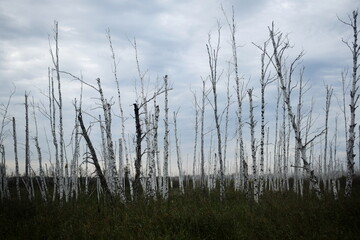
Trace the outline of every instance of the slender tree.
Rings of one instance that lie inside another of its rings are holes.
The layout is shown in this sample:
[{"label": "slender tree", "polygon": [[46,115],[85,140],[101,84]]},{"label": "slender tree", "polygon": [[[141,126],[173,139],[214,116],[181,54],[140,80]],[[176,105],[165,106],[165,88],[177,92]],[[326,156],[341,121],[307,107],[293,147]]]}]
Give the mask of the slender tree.
[{"label": "slender tree", "polygon": [[212,86],[213,98],[213,107],[215,123],[217,134],[217,156],[219,160],[220,170],[220,199],[223,201],[225,198],[225,179],[224,168],[222,148],[222,139],[221,134],[220,117],[218,111],[218,102],[217,83],[220,77],[218,74],[217,63],[218,65],[218,55],[220,48],[220,39],[221,33],[220,35],[221,28],[218,23],[218,35],[217,39],[216,48],[214,49],[211,44],[211,38],[209,33],[208,45],[206,45],[208,54],[209,65],[210,69],[210,81]]},{"label": "slender tree", "polygon": [[355,113],[359,97],[358,90],[359,87],[358,84],[360,77],[357,72],[359,67],[358,61],[360,54],[360,47],[358,44],[358,38],[359,32],[357,24],[358,16],[358,10],[353,10],[352,16],[348,16],[349,20],[350,21],[346,22],[340,19],[340,21],[351,28],[353,32],[353,39],[352,44],[344,40],[343,41],[350,50],[352,55],[353,64],[352,71],[352,77],[350,95],[350,105],[349,103],[350,111],[350,122],[348,131],[347,146],[347,171],[345,191],[345,196],[347,197],[351,196],[352,189],[352,185],[354,173],[354,161],[355,155],[354,151],[355,139],[356,138],[355,133],[356,122],[355,121]]},{"label": "slender tree", "polygon": [[[64,191],[66,193],[65,187],[66,187],[64,180],[64,161],[65,155],[64,151],[65,147],[64,142],[63,116],[62,112],[63,106],[62,100],[61,85],[60,71],[59,60],[59,36],[58,23],[56,20],[54,23],[54,32],[55,50],[55,54],[53,51],[51,47],[50,48],[50,52],[52,59],[52,60],[56,74],[57,85],[58,91],[58,97],[56,101],[55,101],[58,109],[59,111],[58,118],[59,116],[59,149],[60,167],[58,173],[59,171],[59,186],[60,200],[62,200]],[[55,98],[55,94],[51,97]],[[54,103],[53,107],[55,110],[55,105]]]},{"label": "slender tree", "polygon": [[198,122],[199,116],[198,118],[199,112],[197,97],[195,91],[193,94],[194,98],[195,116],[195,137],[194,142],[193,159],[193,178],[192,176],[193,189],[195,189],[196,185],[196,168],[197,152],[198,134]]},{"label": "slender tree", "polygon": [[177,127],[177,116],[178,112],[175,112],[173,113],[174,125],[175,142],[176,148],[177,158],[177,162],[179,173],[179,187],[182,194],[184,194],[183,176],[182,169],[182,164],[180,146],[178,134]]},{"label": "slender tree", "polygon": [[118,101],[120,113],[121,125],[121,133],[125,155],[126,166],[128,169],[129,165],[129,155],[127,146],[126,142],[125,131],[125,121],[124,112],[122,106],[121,97],[121,93],[117,73],[117,66],[116,57],[112,42],[110,31],[110,29],[108,29],[107,34],[108,39],[111,53],[113,62],[113,71],[114,77],[116,84],[118,96]]},{"label": "slender tree", "polygon": [[252,93],[253,89],[249,89],[248,91],[249,101],[249,107],[250,117],[249,115],[250,120],[249,124],[251,133],[251,154],[253,162],[252,168],[253,170],[253,186],[254,192],[253,190],[254,196],[254,200],[257,204],[258,203],[259,199],[259,190],[258,179],[257,162],[256,155],[257,149],[255,135],[255,129],[256,123],[254,119],[253,109],[254,110],[253,104]]},{"label": "slender tree", "polygon": [[200,108],[201,113],[200,132],[200,168],[201,186],[204,190],[206,186],[205,179],[205,161],[204,142],[204,137],[205,133],[204,132],[205,112],[205,102],[207,94],[206,95],[205,82],[203,79],[202,84],[202,95],[201,110]]},{"label": "slender tree", "polygon": [[35,143],[35,148],[36,146],[38,156],[39,164],[39,169],[40,181],[39,188],[40,186],[40,191],[42,198],[46,203],[47,199],[47,189],[44,172],[43,170],[42,159],[42,155],[40,146],[38,138],[38,127],[36,115],[35,110],[35,106],[34,99],[32,99],[32,111],[35,128],[35,137],[33,138]]},{"label": "slender tree", "polygon": [[243,135],[243,123],[242,110],[243,108],[242,103],[246,95],[246,85],[241,81],[242,79],[239,74],[238,59],[238,55],[237,51],[238,47],[236,40],[236,36],[237,28],[235,20],[234,7],[232,7],[232,16],[231,21],[229,20],[224,11],[223,11],[230,31],[230,35],[232,51],[232,62],[234,70],[234,79],[236,87],[237,111],[237,135],[239,145],[239,149],[240,185],[242,189],[247,189],[248,182],[247,161],[246,163]]},{"label": "slender tree", "polygon": [[16,180],[16,186],[18,198],[18,200],[21,200],[20,187],[19,181],[20,177],[19,168],[18,158],[17,143],[16,128],[16,124],[15,117],[12,118],[13,126],[13,132],[14,148],[15,164],[16,170],[15,168]]},{"label": "slender tree", "polygon": [[165,92],[164,97],[165,95],[164,104],[164,115],[165,113],[164,120],[165,129],[164,138],[164,145],[163,170],[163,182],[162,197],[167,200],[168,199],[169,189],[169,161],[169,128],[168,109],[169,111],[168,104],[168,77],[166,74],[164,77],[164,88]]},{"label": "slender tree", "polygon": [[[324,189],[326,189],[327,179],[328,181],[329,176],[327,159],[328,145],[328,124],[329,114],[331,103],[331,98],[333,93],[333,89],[329,86],[326,86],[326,94],[325,113],[325,130],[324,149],[324,163],[323,161],[324,167]],[[332,151],[329,152],[332,153]]]},{"label": "slender tree", "polygon": [[267,46],[269,43],[269,41],[265,41],[262,47],[255,44],[254,45],[258,47],[261,51],[261,75],[260,79],[261,91],[261,129],[260,150],[260,168],[259,189],[259,196],[263,196],[264,182],[264,167],[265,157],[264,153],[265,129],[265,90],[268,85],[276,80],[276,79],[272,78],[268,73],[268,68],[271,62],[269,60],[267,63],[265,62],[266,50]]},{"label": "slender tree", "polygon": [[25,92],[25,177],[28,178],[29,176],[30,155],[30,151],[29,134],[29,123],[28,104],[28,93]]}]

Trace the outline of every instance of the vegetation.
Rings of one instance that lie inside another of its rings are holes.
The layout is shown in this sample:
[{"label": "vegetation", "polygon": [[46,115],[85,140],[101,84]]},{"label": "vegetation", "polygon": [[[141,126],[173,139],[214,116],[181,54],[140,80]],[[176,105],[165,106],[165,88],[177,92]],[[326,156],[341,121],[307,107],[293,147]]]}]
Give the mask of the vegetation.
[{"label": "vegetation", "polygon": [[[286,192],[265,191],[261,201],[258,205],[253,201],[247,202],[245,195],[227,188],[226,200],[222,202],[219,198],[219,188],[207,194],[200,189],[192,190],[190,184],[183,195],[177,187],[171,190],[168,201],[160,199],[153,201],[140,200],[136,202],[130,202],[125,205],[118,202],[110,202],[103,199],[98,201],[95,195],[80,195],[78,200],[67,203],[57,201],[45,203],[39,199],[32,202],[26,201],[6,200],[0,206],[0,239],[7,239],[360,239],[360,178],[356,177],[354,181],[353,198],[345,198],[341,193],[338,201],[334,200],[332,196],[326,194],[322,200],[318,200],[314,194],[305,194],[302,199],[292,191]],[[340,182],[345,185],[344,177]],[[89,188],[95,189],[94,185]]]}]

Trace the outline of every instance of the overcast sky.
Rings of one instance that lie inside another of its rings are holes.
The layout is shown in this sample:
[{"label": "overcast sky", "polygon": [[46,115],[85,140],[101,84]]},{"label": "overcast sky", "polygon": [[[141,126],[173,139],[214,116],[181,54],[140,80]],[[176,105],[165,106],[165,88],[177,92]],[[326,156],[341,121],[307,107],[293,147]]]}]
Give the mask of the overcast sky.
[{"label": "overcast sky", "polygon": [[[18,127],[19,151],[23,151],[24,135],[24,92],[28,91],[35,102],[47,104],[45,96],[48,86],[47,67],[53,67],[49,50],[49,38],[52,45],[54,20],[59,21],[60,68],[84,79],[87,83],[96,84],[95,79],[99,77],[102,81],[106,98],[114,97],[113,113],[119,115],[111,55],[105,30],[110,29],[115,52],[125,114],[128,119],[126,127],[129,134],[134,132],[132,113],[132,105],[137,99],[135,84],[138,80],[134,49],[131,43],[136,37],[140,67],[146,75],[148,95],[160,84],[164,75],[168,75],[172,90],[170,94],[170,113],[179,110],[178,121],[182,145],[184,167],[189,166],[192,156],[194,116],[193,91],[200,96],[202,80],[209,76],[206,46],[209,32],[215,40],[218,20],[222,26],[219,71],[224,70],[223,78],[219,83],[219,97],[225,101],[227,63],[231,57],[231,50],[229,33],[221,6],[231,16],[231,6],[234,5],[237,28],[237,34],[239,69],[243,78],[250,81],[249,86],[255,89],[255,106],[259,103],[260,52],[251,42],[261,44],[268,39],[268,28],[274,20],[276,28],[289,35],[290,42],[295,46],[289,53],[290,59],[303,50],[305,54],[302,63],[306,68],[304,76],[312,88],[304,101],[308,103],[314,98],[318,125],[322,126],[321,117],[325,100],[325,84],[332,85],[338,97],[341,93],[338,88],[342,70],[351,67],[351,54],[340,39],[351,39],[351,30],[338,21],[338,17],[347,20],[347,15],[360,6],[358,0],[245,0],[231,1],[187,0],[181,1],[161,0],[155,1],[89,0],[67,1],[1,0],[0,8],[0,103],[5,104],[11,92],[16,86],[16,92],[12,99],[8,115],[17,117]],[[73,98],[79,98],[80,83],[63,74],[62,78],[65,124],[67,134],[66,141],[69,142],[75,116],[72,104]],[[267,89],[267,118],[269,126],[274,123],[275,100],[277,92],[275,84]],[[84,109],[96,116],[97,93],[90,88],[84,87]],[[37,112],[40,134],[45,161],[49,158],[44,132],[48,129],[48,122]],[[8,158],[12,160],[12,135],[8,133],[4,141]],[[331,122],[341,112],[334,96]],[[230,110],[230,128],[233,134],[235,119],[235,105]],[[211,116],[211,107],[207,106],[208,116],[207,127],[210,131],[214,126]],[[119,119],[114,117],[114,139],[120,138],[120,129],[115,127]],[[36,162],[36,155],[33,148],[32,160]],[[85,122],[89,124],[93,119],[87,117]],[[230,151],[228,158],[233,158],[234,152]],[[172,152],[173,160],[176,152]],[[230,82],[232,88],[235,82]],[[11,167],[13,163],[6,163]],[[47,132],[48,139],[51,133]],[[34,130],[30,133],[34,136]]]}]

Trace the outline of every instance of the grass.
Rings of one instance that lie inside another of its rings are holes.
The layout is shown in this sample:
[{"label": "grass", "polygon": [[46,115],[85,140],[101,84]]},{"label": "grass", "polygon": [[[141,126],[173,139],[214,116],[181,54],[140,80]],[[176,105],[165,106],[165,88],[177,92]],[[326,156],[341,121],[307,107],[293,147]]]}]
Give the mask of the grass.
[{"label": "grass", "polygon": [[185,195],[180,195],[177,189],[172,190],[168,201],[161,200],[148,202],[144,201],[133,202],[125,205],[103,201],[99,203],[95,197],[80,196],[79,200],[66,203],[50,202],[46,204],[38,200],[33,202],[12,200],[3,201],[0,206],[0,239],[360,239],[360,178],[354,180],[354,189],[352,198],[348,199],[341,197],[336,201],[329,195],[325,195],[322,200],[318,200],[312,195],[308,194],[301,198],[290,192],[266,192],[259,203],[247,202],[244,195],[228,188],[226,202],[219,202],[219,192],[206,193],[200,190],[187,189]]}]

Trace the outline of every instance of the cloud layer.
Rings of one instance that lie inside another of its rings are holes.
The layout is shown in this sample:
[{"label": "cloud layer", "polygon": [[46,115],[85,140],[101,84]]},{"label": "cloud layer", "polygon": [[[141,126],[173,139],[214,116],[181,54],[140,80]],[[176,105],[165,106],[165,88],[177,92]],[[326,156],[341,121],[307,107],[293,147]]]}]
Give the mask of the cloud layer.
[{"label": "cloud layer", "polygon": [[[295,46],[289,53],[289,59],[295,56],[303,49],[305,53],[303,63],[306,67],[305,77],[313,88],[309,89],[307,103],[313,97],[316,102],[316,113],[321,117],[325,100],[325,84],[329,84],[338,90],[334,92],[340,97],[339,85],[340,73],[345,68],[351,66],[351,55],[340,39],[350,39],[351,31],[338,21],[337,17],[347,19],[347,14],[360,6],[356,0],[324,0],[318,1],[274,0],[208,1],[204,0],[192,1],[188,0],[182,1],[161,0],[155,1],[84,1],[53,1],[3,0],[0,5],[0,102],[5,104],[11,90],[16,86],[16,90],[9,114],[16,117],[19,123],[19,142],[24,142],[23,131],[24,123],[23,96],[25,91],[30,92],[35,102],[46,104],[45,95],[48,87],[48,67],[52,66],[49,50],[49,42],[53,47],[53,20],[59,21],[60,39],[60,68],[77,76],[83,76],[85,81],[94,84],[97,77],[101,78],[105,93],[116,102],[116,94],[111,55],[105,31],[110,29],[112,39],[118,63],[117,67],[125,113],[128,120],[126,125],[129,133],[133,132],[132,105],[137,99],[135,84],[139,84],[134,49],[132,45],[136,39],[140,66],[149,82],[148,87],[149,95],[157,83],[161,84],[163,75],[168,74],[173,89],[170,95],[171,112],[180,109],[178,122],[184,150],[184,162],[191,153],[193,135],[194,111],[192,91],[196,91],[200,97],[201,77],[205,78],[209,75],[206,48],[209,32],[215,40],[218,20],[222,26],[222,33],[220,57],[220,68],[225,71],[219,87],[219,95],[225,102],[227,62],[231,59],[231,50],[228,27],[220,6],[222,6],[230,17],[233,4],[238,29],[237,34],[240,70],[245,79],[251,79],[248,86],[255,88],[255,104],[259,103],[260,96],[259,92],[260,54],[258,50],[252,43],[261,44],[268,39],[268,28],[274,20],[276,28],[288,34],[291,42]],[[72,126],[74,119],[72,100],[79,98],[80,84],[69,77],[63,75],[63,91],[67,126]],[[96,115],[98,113],[96,92],[84,86],[84,109]],[[273,122],[277,91],[275,85],[267,90],[269,127]],[[234,131],[235,113],[235,106],[232,106],[230,115],[231,123],[230,128]],[[211,109],[208,105],[208,129],[213,129]],[[47,120],[38,112],[38,117],[42,127],[47,127]],[[10,160],[11,134],[6,139]],[[334,116],[341,111],[334,100]],[[119,131],[114,133],[115,137],[121,136]],[[67,132],[70,136],[72,128],[68,127]],[[39,136],[45,143],[45,135]],[[118,114],[118,110],[115,106],[114,114]],[[46,150],[46,142],[42,147]]]}]

